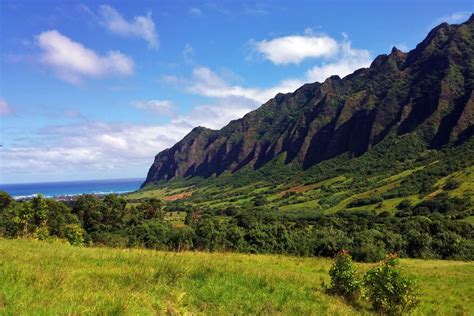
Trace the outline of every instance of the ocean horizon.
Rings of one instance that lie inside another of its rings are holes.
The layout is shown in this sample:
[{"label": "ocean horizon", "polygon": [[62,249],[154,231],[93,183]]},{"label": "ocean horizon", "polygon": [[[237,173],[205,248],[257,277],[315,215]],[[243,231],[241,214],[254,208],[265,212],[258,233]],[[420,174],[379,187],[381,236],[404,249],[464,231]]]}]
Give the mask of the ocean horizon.
[{"label": "ocean horizon", "polygon": [[144,181],[144,178],[128,178],[126,179],[111,179],[89,180],[65,181],[28,183],[6,184],[0,184],[0,189],[8,193],[15,199],[29,198],[41,193],[46,197],[51,198],[63,196],[75,196],[83,194],[109,194],[114,193],[118,194],[130,192],[137,190]]}]

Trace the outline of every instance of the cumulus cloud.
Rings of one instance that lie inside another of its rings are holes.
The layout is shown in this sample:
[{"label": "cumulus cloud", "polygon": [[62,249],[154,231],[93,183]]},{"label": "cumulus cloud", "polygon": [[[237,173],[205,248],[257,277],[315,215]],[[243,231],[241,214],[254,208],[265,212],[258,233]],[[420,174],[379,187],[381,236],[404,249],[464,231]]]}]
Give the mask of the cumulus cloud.
[{"label": "cumulus cloud", "polygon": [[[273,97],[278,93],[285,93],[292,92],[304,84],[310,82],[322,82],[329,77],[333,75],[337,75],[343,77],[360,68],[368,67],[371,62],[370,52],[363,49],[356,49],[352,47],[351,42],[346,39],[338,44],[338,51],[331,62],[326,62],[308,69],[305,74],[300,77],[292,78],[288,78],[279,82],[273,86],[264,88],[246,87],[231,84],[209,68],[205,67],[197,67],[193,69],[192,77],[189,83],[188,91],[200,95],[214,98],[239,97],[251,100],[258,104],[262,104]],[[178,81],[183,85],[183,80]]]},{"label": "cumulus cloud", "polygon": [[305,82],[298,79],[289,79],[282,81],[273,87],[265,88],[246,88],[239,85],[233,85],[224,80],[224,79],[207,67],[196,67],[193,71],[190,88],[188,88],[190,92],[208,97],[217,98],[238,97],[252,100],[256,103],[260,104],[271,98],[279,92],[284,93],[293,91]]},{"label": "cumulus cloud", "polygon": [[131,103],[136,107],[136,108],[148,110],[160,115],[167,116],[172,116],[174,112],[175,106],[172,101],[166,100],[142,100],[140,101],[135,101]]},{"label": "cumulus cloud", "polygon": [[308,34],[304,35],[294,35],[276,38],[271,40],[265,40],[255,43],[255,47],[258,52],[262,54],[265,58],[278,65],[288,64],[292,63],[297,64],[308,58],[318,58],[322,57],[327,58],[335,55],[338,51],[338,44],[336,40],[326,35],[317,35]]},{"label": "cumulus cloud", "polygon": [[141,38],[148,42],[149,48],[158,48],[159,44],[158,37],[155,26],[151,16],[151,12],[149,12],[144,16],[135,16],[132,21],[128,21],[114,8],[108,5],[103,5],[99,7],[103,25],[110,31],[121,36],[134,37]]},{"label": "cumulus cloud", "polygon": [[307,81],[316,81],[323,82],[327,78],[333,75],[339,75],[341,78],[360,68],[368,67],[371,62],[370,52],[362,49],[354,49],[348,40],[344,40],[340,45],[340,49],[336,60],[330,63],[324,63],[319,66],[315,66],[307,71],[306,75]]},{"label": "cumulus cloud", "polygon": [[8,116],[13,114],[14,113],[13,108],[9,105],[5,99],[1,98],[0,99],[0,116]]},{"label": "cumulus cloud", "polygon": [[439,19],[438,20],[439,23],[444,22],[450,23],[450,24],[463,22],[468,19],[471,13],[467,11],[463,11],[459,12],[456,12],[447,16],[445,16]]},{"label": "cumulus cloud", "polygon": [[96,78],[114,74],[123,75],[129,75],[133,73],[134,67],[134,63],[132,59],[118,51],[110,51],[106,54],[102,56],[79,43],[74,41],[55,30],[51,30],[40,33],[37,37],[37,43],[41,50],[40,61],[45,64],[53,68],[57,75],[61,78],[72,83],[80,83],[83,77],[94,77]]}]

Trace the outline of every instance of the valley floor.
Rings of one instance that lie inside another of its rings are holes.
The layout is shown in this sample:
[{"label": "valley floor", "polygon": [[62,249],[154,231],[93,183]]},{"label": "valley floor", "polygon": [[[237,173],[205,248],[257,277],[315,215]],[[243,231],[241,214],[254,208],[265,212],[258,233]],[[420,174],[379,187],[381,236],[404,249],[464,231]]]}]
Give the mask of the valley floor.
[{"label": "valley floor", "polygon": [[[331,259],[315,258],[302,258],[285,256],[187,252],[177,253],[135,249],[79,248],[60,243],[50,243],[27,240],[10,240],[0,238],[0,315],[98,314],[119,315],[179,314],[290,314],[294,315],[323,314],[339,315],[354,314],[371,314],[366,306],[352,307],[341,300],[323,293],[322,282],[329,282],[328,272],[331,265]],[[419,315],[472,315],[474,311],[474,262],[405,259],[400,262],[406,273],[414,276],[421,289],[421,304],[414,312]],[[362,272],[373,264],[358,264],[359,271]]]}]

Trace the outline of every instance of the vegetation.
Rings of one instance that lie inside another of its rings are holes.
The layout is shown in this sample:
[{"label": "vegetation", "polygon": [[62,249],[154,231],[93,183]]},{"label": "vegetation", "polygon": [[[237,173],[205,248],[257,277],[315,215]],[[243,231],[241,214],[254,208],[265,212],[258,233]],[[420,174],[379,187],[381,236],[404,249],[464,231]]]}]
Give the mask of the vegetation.
[{"label": "vegetation", "polygon": [[347,251],[342,250],[336,255],[334,263],[329,271],[329,273],[331,280],[330,287],[328,288],[329,292],[344,297],[350,301],[354,300],[358,295],[361,288],[361,283],[357,276],[357,269],[354,265],[351,257]]},{"label": "vegetation", "polygon": [[371,305],[374,311],[382,314],[395,315],[401,315],[414,309],[419,303],[419,294],[412,278],[402,275],[398,260],[396,254],[389,254],[386,259],[380,262],[378,266],[369,269],[364,275],[362,281],[357,274],[357,269],[354,265],[348,251],[342,249],[336,256],[335,260],[329,272],[331,279],[331,283],[328,289],[329,293],[339,295],[345,298],[347,302],[355,306],[361,306],[361,297],[367,298]]},{"label": "vegetation", "polygon": [[364,276],[364,282],[363,282],[367,297],[376,311],[384,314],[395,315],[406,313],[414,309],[419,303],[418,295],[412,279],[402,275],[396,255],[392,254],[378,266],[368,270]]},{"label": "vegetation", "polygon": [[[235,208],[197,210],[191,207],[180,209],[176,204],[169,209],[160,200],[150,199],[128,206],[125,198],[115,195],[109,195],[102,199],[91,195],[82,195],[69,206],[59,202],[39,196],[29,201],[14,202],[8,195],[3,194],[5,207],[0,210],[0,234],[6,237],[23,237],[44,240],[55,238],[64,239],[75,245],[106,245],[114,247],[141,247],[179,251],[186,250],[289,254],[301,256],[334,256],[340,249],[349,249],[357,261],[377,262],[389,252],[397,252],[403,257],[473,260],[474,248],[472,224],[457,219],[463,218],[466,207],[471,207],[468,200],[439,195],[429,201],[423,201],[412,206],[401,202],[395,215],[362,211],[342,211],[332,214],[316,214],[305,217],[291,218],[264,207],[255,209]],[[176,212],[186,215],[181,221],[176,221]]]},{"label": "vegetation", "polygon": [[[351,301],[364,293],[377,313],[398,314],[412,310],[418,301],[411,279],[403,275],[395,258],[387,259],[377,266],[354,264],[344,248],[359,262],[376,262],[395,252],[402,258],[461,260],[474,260],[474,142],[468,108],[472,92],[472,18],[467,22],[457,26],[441,25],[409,55],[395,50],[388,56],[379,56],[369,67],[343,79],[332,77],[327,82],[305,85],[293,94],[280,94],[260,108],[218,131],[197,127],[179,143],[157,155],[143,189],[125,196],[109,195],[102,197],[84,195],[66,203],[38,196],[30,200],[15,201],[6,192],[0,192],[0,294],[0,314],[22,314],[33,311],[37,314],[68,313],[104,314],[179,313],[183,312],[220,314],[237,313],[338,314],[371,312],[363,303],[359,306],[344,305],[339,298],[325,295],[320,281],[332,276],[329,291]],[[420,313],[473,314],[473,263],[403,260],[407,272],[418,278],[428,300],[417,309]],[[303,258],[250,255],[249,254],[296,255]],[[310,257],[335,257],[336,261],[330,270],[328,260]],[[97,245],[139,250],[96,249]],[[356,270],[367,271],[361,282]],[[146,251],[142,247],[174,253]]]},{"label": "vegetation", "polygon": [[355,260],[373,262],[383,259],[387,253],[394,252],[405,258],[472,260],[474,256],[473,204],[474,174],[474,140],[439,151],[421,151],[417,137],[408,136],[404,138],[396,138],[382,142],[364,155],[352,159],[342,156],[324,162],[302,173],[296,168],[281,181],[281,168],[286,168],[282,161],[270,161],[271,168],[263,167],[256,171],[243,170],[235,174],[206,179],[183,179],[125,196],[110,195],[102,198],[90,195],[81,196],[68,204],[40,197],[27,201],[15,201],[5,193],[0,194],[0,235],[7,237],[26,237],[40,239],[60,238],[76,245],[106,245],[116,247],[140,247],[179,251],[186,250],[289,254],[301,256],[322,256],[333,257],[341,249],[349,250]]},{"label": "vegetation", "polygon": [[[321,283],[329,283],[329,271],[333,260],[318,258],[300,258],[287,256],[220,253],[185,252],[175,253],[137,249],[81,248],[58,242],[52,243],[21,239],[0,239],[0,315],[98,314],[128,315],[153,314],[182,314],[186,312],[196,314],[370,314],[371,306],[354,307],[335,296],[327,295]],[[474,264],[470,262],[400,259],[406,275],[414,278],[422,290],[420,305],[413,311],[415,315],[437,314],[442,315],[470,315],[474,309]],[[370,264],[356,264],[358,271],[363,273],[374,266]]]}]

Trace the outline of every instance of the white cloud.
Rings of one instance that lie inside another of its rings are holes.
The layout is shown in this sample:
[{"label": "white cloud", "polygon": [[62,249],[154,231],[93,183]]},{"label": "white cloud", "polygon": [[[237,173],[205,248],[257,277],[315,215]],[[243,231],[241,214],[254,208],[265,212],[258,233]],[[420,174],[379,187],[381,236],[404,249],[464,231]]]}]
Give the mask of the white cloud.
[{"label": "white cloud", "polygon": [[139,101],[135,101],[131,103],[136,107],[136,108],[148,110],[164,116],[171,116],[173,115],[175,106],[174,106],[173,102],[172,102],[168,100],[143,100]]},{"label": "white cloud", "polygon": [[255,49],[267,59],[278,65],[294,63],[295,64],[301,63],[304,59],[311,58],[327,58],[335,55],[338,51],[338,44],[336,40],[326,35],[317,35],[307,34],[305,35],[294,35],[276,38],[271,40],[265,40],[255,43]]},{"label": "white cloud", "polygon": [[[189,82],[189,86],[188,90],[193,93],[213,98],[238,97],[249,99],[259,104],[263,103],[274,97],[278,93],[285,93],[292,92],[301,86],[306,83],[315,81],[322,82],[329,77],[333,75],[337,75],[343,77],[360,68],[368,67],[371,62],[370,52],[362,49],[354,49],[346,38],[344,41],[338,44],[338,51],[332,62],[326,63],[310,68],[302,77],[285,79],[273,86],[265,88],[249,88],[231,84],[207,67],[198,67],[194,68],[191,80]],[[184,80],[180,80],[181,85]]]},{"label": "white cloud", "polygon": [[191,83],[192,83],[188,90],[193,93],[209,97],[216,98],[238,97],[248,99],[260,104],[275,96],[279,92],[284,93],[293,91],[305,82],[298,79],[289,79],[282,81],[275,86],[268,88],[247,88],[237,85],[231,85],[210,69],[206,67],[194,67]]},{"label": "white cloud", "polygon": [[443,18],[438,19],[438,22],[446,22],[451,24],[463,22],[468,19],[471,13],[467,11],[462,11],[460,12],[456,12],[447,16],[441,17]]},{"label": "white cloud", "polygon": [[[71,124],[46,128],[37,134],[42,140],[47,139],[52,141],[41,147],[44,142],[28,138],[14,148],[3,148],[1,159],[2,169],[8,172],[1,176],[15,179],[22,174],[24,179],[30,179],[34,176],[41,178],[51,174],[61,174],[62,180],[66,177],[89,174],[102,177],[122,177],[144,175],[156,153],[175,144],[195,126],[204,126],[215,129],[221,128],[230,121],[241,117],[280,92],[284,93],[293,91],[305,83],[316,80],[324,81],[328,76],[336,74],[342,77],[358,68],[370,65],[370,55],[368,51],[353,48],[350,42],[346,39],[337,44],[337,52],[329,58],[324,57],[326,62],[309,69],[299,77],[283,80],[271,87],[246,87],[233,75],[229,76],[222,72],[218,73],[207,67],[195,67],[190,78],[182,78],[174,76],[166,76],[161,79],[168,83],[186,87],[189,92],[211,98],[206,104],[200,105],[183,115],[175,115],[173,102],[166,100],[137,100],[131,104],[142,109],[163,113],[169,113],[170,119],[168,123],[149,125],[142,124],[92,123],[86,120]],[[103,57],[65,38],[88,53],[78,54],[81,59],[92,61],[83,65],[83,61],[77,64],[72,61],[64,62],[62,58],[56,58],[60,61],[48,62],[58,70],[64,68],[80,77],[105,75],[104,71],[98,73],[92,65],[99,64]]]},{"label": "white cloud", "polygon": [[13,109],[7,102],[7,101],[2,98],[0,98],[0,116],[8,116],[13,114],[14,113]]},{"label": "white cloud", "polygon": [[63,180],[69,177],[97,177],[117,177],[144,176],[156,153],[172,145],[183,137],[190,130],[189,126],[182,126],[175,124],[153,125],[123,124],[110,124],[97,122],[71,125],[56,126],[47,128],[42,131],[37,132],[36,136],[40,139],[49,138],[48,144],[37,142],[31,137],[13,147],[4,146],[1,150],[0,163],[2,167],[2,175],[3,181],[14,182],[29,181],[54,177],[60,177],[55,180]]},{"label": "white cloud", "polygon": [[146,16],[135,16],[131,22],[125,20],[117,10],[108,5],[102,5],[100,8],[100,13],[103,19],[103,23],[108,30],[119,35],[123,36],[136,37],[141,38],[148,42],[149,47],[154,48],[158,48],[159,44],[158,37],[153,20],[149,11]]},{"label": "white cloud", "polygon": [[202,11],[201,9],[196,7],[193,7],[189,9],[189,14],[193,15],[194,16],[200,16],[202,15]]},{"label": "white cloud", "polygon": [[187,114],[177,117],[172,120],[172,124],[175,124],[192,128],[198,126],[204,126],[213,129],[220,129],[231,121],[243,117],[244,115],[258,107],[258,105],[255,101],[242,97],[222,97],[224,98],[219,98],[208,104],[195,107],[194,109]]},{"label": "white cloud", "polygon": [[340,50],[336,61],[329,63],[325,63],[319,66],[315,66],[306,72],[307,81],[316,81],[323,82],[327,78],[333,75],[339,75],[341,78],[360,68],[368,67],[372,60],[369,51],[361,49],[354,49],[349,41],[346,40],[340,44]]},{"label": "white cloud", "polygon": [[134,64],[132,59],[118,51],[110,51],[102,57],[92,50],[85,47],[80,43],[74,41],[55,30],[50,30],[41,33],[37,37],[37,45],[42,49],[40,61],[53,68],[58,76],[63,79],[72,83],[80,83],[83,76],[92,77],[101,77],[114,74],[125,75],[133,74]]},{"label": "white cloud", "polygon": [[63,180],[69,177],[98,177],[120,177],[145,176],[154,156],[159,152],[170,147],[180,140],[196,126],[203,126],[216,129],[223,127],[231,120],[236,119],[254,109],[255,105],[252,101],[238,98],[222,98],[212,103],[196,107],[187,114],[174,117],[170,122],[157,125],[107,123],[99,122],[83,122],[71,125],[51,126],[37,132],[36,137],[51,140],[44,146],[37,146],[31,144],[45,144],[30,137],[14,148],[5,147],[1,149],[0,163],[2,167],[1,181],[15,182],[28,181],[56,177],[55,180]]}]

